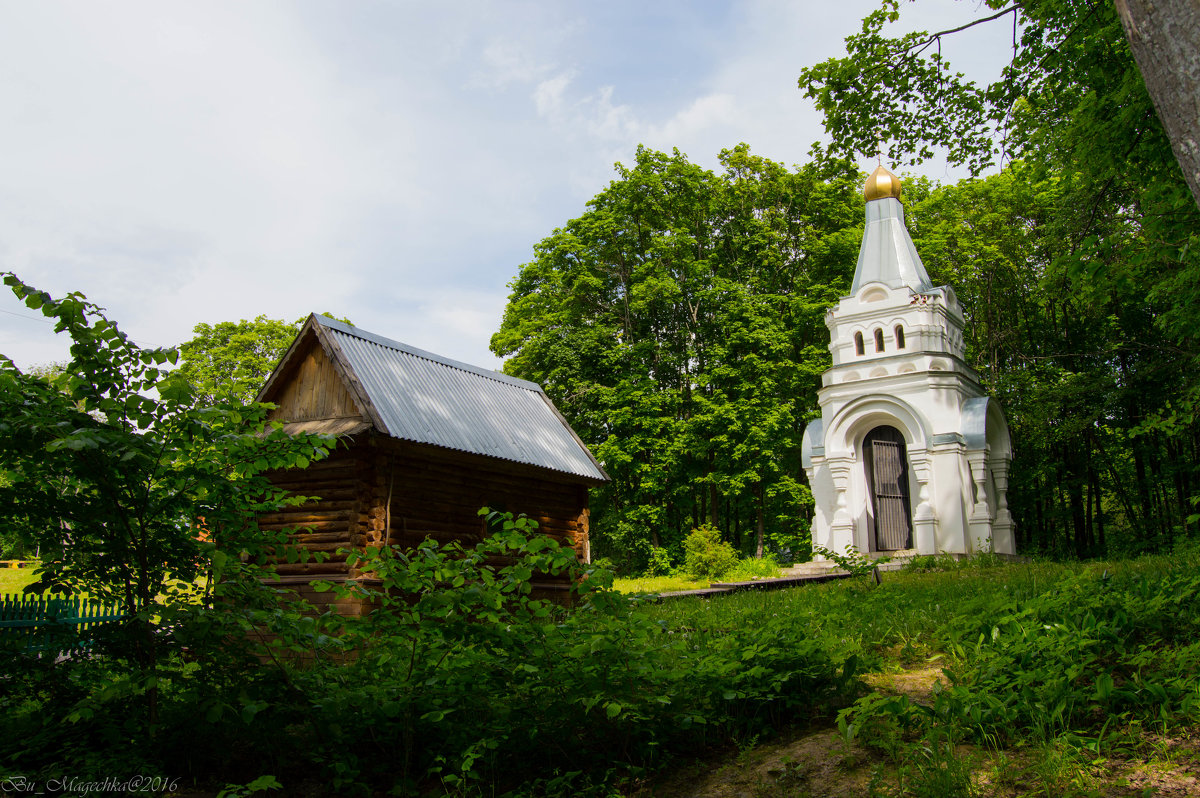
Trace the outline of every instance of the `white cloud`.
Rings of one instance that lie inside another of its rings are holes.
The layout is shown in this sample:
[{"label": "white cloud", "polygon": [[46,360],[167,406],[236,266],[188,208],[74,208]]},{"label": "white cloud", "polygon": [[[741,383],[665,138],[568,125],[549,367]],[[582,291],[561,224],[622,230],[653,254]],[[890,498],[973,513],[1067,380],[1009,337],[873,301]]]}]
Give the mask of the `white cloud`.
[{"label": "white cloud", "polygon": [[536,109],[539,116],[556,120],[561,119],[564,107],[564,96],[573,77],[568,73],[563,73],[538,83],[533,92],[533,98]]},{"label": "white cloud", "polygon": [[481,58],[483,68],[473,75],[470,85],[488,88],[504,87],[514,83],[528,83],[540,79],[552,69],[551,65],[541,62],[536,55],[513,41],[501,40],[493,40],[484,47]]},{"label": "white cloud", "polygon": [[741,115],[735,97],[728,93],[717,93],[700,97],[662,124],[653,128],[649,135],[656,146],[670,146],[658,142],[667,142],[693,140],[714,129],[724,129],[734,125]]}]

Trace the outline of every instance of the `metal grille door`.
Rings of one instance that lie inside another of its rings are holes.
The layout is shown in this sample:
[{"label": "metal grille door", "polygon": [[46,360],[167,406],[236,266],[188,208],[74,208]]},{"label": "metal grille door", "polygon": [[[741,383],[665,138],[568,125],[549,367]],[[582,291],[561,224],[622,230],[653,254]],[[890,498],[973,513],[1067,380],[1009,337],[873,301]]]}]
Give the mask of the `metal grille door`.
[{"label": "metal grille door", "polygon": [[881,550],[896,550],[909,548],[908,502],[904,443],[877,439],[871,441],[873,487],[877,546]]}]

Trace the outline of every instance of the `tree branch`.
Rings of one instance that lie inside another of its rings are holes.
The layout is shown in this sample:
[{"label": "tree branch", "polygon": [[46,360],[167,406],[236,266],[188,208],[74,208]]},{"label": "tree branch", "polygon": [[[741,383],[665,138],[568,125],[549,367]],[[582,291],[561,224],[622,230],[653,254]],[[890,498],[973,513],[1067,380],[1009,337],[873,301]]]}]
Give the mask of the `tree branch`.
[{"label": "tree branch", "polygon": [[[1019,10],[1019,6],[1015,4],[991,16],[973,21],[952,29],[940,31],[933,34],[925,41],[919,44],[915,44],[908,48],[905,52],[910,52],[914,55],[918,55],[925,50],[928,46],[937,41],[943,36],[953,34],[987,22],[993,21],[1009,13],[1014,13]],[[920,47],[913,52],[913,48]]]}]

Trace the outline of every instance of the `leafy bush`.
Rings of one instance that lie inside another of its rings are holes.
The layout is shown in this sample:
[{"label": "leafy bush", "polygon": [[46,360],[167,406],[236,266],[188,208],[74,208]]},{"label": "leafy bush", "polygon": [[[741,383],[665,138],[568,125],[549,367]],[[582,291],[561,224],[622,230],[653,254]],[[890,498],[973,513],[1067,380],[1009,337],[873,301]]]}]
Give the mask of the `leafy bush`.
[{"label": "leafy bush", "polygon": [[[918,738],[928,742],[932,735],[1003,745],[1093,737],[1093,751],[1111,724],[1188,726],[1200,719],[1200,580],[1194,562],[1166,563],[1164,558],[1147,558],[1135,568],[1125,564],[1075,571],[1063,566],[988,566],[964,577],[906,574],[907,579],[939,586],[938,607],[952,599],[944,586],[972,584],[982,588],[973,596],[957,590],[954,612],[912,631],[914,637],[931,637],[948,661],[944,670],[951,683],[934,692],[932,706],[913,705],[905,697],[871,695],[838,716],[842,734],[900,757]],[[898,605],[894,580],[875,592],[888,605]],[[1013,576],[988,587],[987,578],[1006,571]],[[894,615],[893,629],[907,622]],[[970,565],[955,563],[960,574]]]},{"label": "leafy bush", "polygon": [[[79,293],[56,300],[6,272],[2,279],[27,306],[57,320],[57,330],[72,337],[71,360],[52,380],[25,373],[0,355],[0,527],[42,553],[37,592],[87,593],[93,598],[122,603],[143,636],[155,634],[154,620],[176,605],[188,607],[212,597],[187,590],[214,565],[212,557],[225,551],[261,554],[265,545],[253,522],[256,513],[273,511],[302,499],[288,498],[264,476],[269,470],[305,466],[327,454],[332,438],[289,434],[267,421],[268,406],[225,403],[199,408],[188,385],[166,365],[177,360],[175,349],[142,349]],[[145,639],[127,641],[141,666],[152,670],[154,654],[164,648]]]},{"label": "leafy bush", "polygon": [[[78,292],[56,299],[4,272],[3,281],[28,307],[56,320],[56,330],[71,336],[71,361],[51,376],[24,372],[0,354],[0,527],[41,556],[37,582],[25,591],[89,597],[121,607],[125,617],[96,630],[90,656],[53,662],[12,645],[0,645],[0,714],[5,717],[5,734],[0,736],[0,761],[29,775],[97,777],[199,768],[247,725],[256,736],[268,736],[253,720],[281,688],[280,670],[264,668],[246,633],[273,622],[301,634],[300,613],[285,607],[261,581],[270,547],[286,545],[286,533],[261,534],[253,519],[300,499],[287,497],[264,476],[269,470],[303,466],[325,455],[333,439],[287,433],[267,421],[268,406],[227,402],[199,408],[189,387],[167,366],[178,358],[175,349],[142,349]],[[205,734],[194,734],[189,726],[198,715],[207,718]],[[222,761],[238,757],[220,750]]]},{"label": "leafy bush", "polygon": [[960,718],[965,727],[1001,738],[1021,731],[1043,741],[1063,732],[1097,729],[1111,716],[1140,717],[1147,721],[1194,721],[1200,717],[1200,676],[1196,669],[1200,652],[1200,577],[1192,572],[1117,577],[1106,573],[1072,575],[1034,598],[992,606],[986,615],[972,613],[969,606],[943,631],[947,646],[957,661],[946,670],[954,685],[941,696],[946,714]]},{"label": "leafy bush", "polygon": [[644,575],[649,577],[658,576],[667,576],[671,574],[673,569],[670,554],[667,549],[660,547],[651,547],[649,562]]},{"label": "leafy bush", "polygon": [[739,555],[732,545],[722,541],[720,532],[714,527],[706,524],[694,530],[684,540],[684,549],[685,553],[684,568],[687,573],[701,579],[718,579],[736,567],[739,561]]},{"label": "leafy bush", "polygon": [[617,570],[615,562],[610,557],[601,557],[592,561],[593,568],[613,572]]},{"label": "leafy bush", "polygon": [[809,561],[812,555],[812,539],[807,523],[800,522],[795,526],[789,526],[779,530],[767,532],[766,539],[770,553],[774,555],[776,562],[783,565]]}]

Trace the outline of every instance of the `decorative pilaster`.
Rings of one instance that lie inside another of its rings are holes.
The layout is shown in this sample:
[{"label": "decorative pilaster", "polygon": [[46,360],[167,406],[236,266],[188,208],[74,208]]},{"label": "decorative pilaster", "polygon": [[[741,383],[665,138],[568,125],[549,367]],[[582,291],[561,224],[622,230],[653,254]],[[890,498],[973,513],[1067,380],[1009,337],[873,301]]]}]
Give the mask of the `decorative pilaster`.
[{"label": "decorative pilaster", "polygon": [[1012,554],[1016,552],[1013,520],[1007,505],[1007,484],[1008,462],[1004,460],[999,460],[991,464],[992,477],[995,485],[998,505],[995,520],[992,525],[992,550],[997,553]]},{"label": "decorative pilaster", "polygon": [[988,502],[986,484],[988,473],[985,451],[976,456],[970,457],[970,469],[973,481],[974,503],[969,519],[970,541],[973,552],[977,552],[993,550],[993,537],[991,509]]},{"label": "decorative pilaster", "polygon": [[836,493],[835,511],[832,519],[830,541],[829,548],[840,553],[844,552],[848,546],[853,544],[854,528],[854,522],[848,508],[849,499],[847,495],[849,487],[852,466],[852,462],[830,462],[830,469],[834,484]]},{"label": "decorative pilaster", "polygon": [[931,491],[929,483],[931,471],[927,460],[913,453],[911,457],[913,474],[918,484],[918,503],[913,513],[914,536],[914,544],[918,553],[924,555],[932,555],[937,553],[936,538],[937,517],[930,499]]}]

